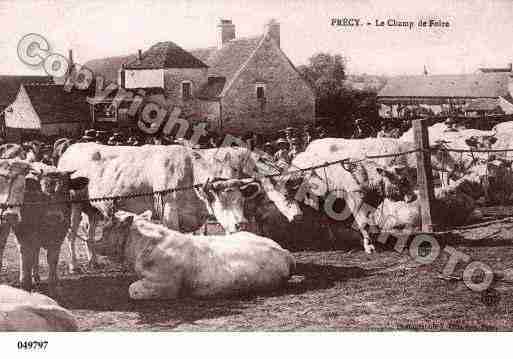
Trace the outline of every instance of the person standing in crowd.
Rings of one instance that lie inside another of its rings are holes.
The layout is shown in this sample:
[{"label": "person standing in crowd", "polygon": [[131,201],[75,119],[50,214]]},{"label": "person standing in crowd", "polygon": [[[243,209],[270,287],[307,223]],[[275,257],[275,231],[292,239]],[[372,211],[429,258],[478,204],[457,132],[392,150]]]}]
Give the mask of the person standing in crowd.
[{"label": "person standing in crowd", "polygon": [[278,149],[274,155],[274,160],[280,167],[285,168],[290,163],[289,150],[289,146],[288,142],[284,139],[280,138],[276,141],[276,145]]},{"label": "person standing in crowd", "polygon": [[356,119],[355,122],[355,127],[354,132],[352,138],[356,138],[357,139],[362,138],[364,137],[364,133],[362,121],[361,119]]},{"label": "person standing in crowd", "polygon": [[298,144],[298,140],[299,139],[295,138],[292,140],[292,144],[290,145],[290,149],[288,154],[290,162],[299,152],[300,152]]},{"label": "person standing in crowd", "polygon": [[268,155],[267,158],[272,160],[274,157],[274,151],[273,146],[271,142],[266,142],[263,147],[263,150],[266,155]]}]

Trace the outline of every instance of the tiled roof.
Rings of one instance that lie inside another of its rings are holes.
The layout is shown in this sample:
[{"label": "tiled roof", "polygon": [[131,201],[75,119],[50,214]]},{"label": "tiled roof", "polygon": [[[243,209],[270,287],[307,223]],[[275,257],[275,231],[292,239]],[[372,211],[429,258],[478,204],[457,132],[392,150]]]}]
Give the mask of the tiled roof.
[{"label": "tiled roof", "polygon": [[242,66],[248,59],[262,39],[262,35],[255,37],[236,39],[226,42],[220,50],[214,47],[190,50],[190,53],[197,57],[202,59],[209,67],[208,73],[209,77],[217,79],[210,82],[204,88],[200,90],[200,95],[212,94],[214,98],[222,92],[223,88],[220,88],[222,82],[219,78],[225,78],[223,86],[230,82]]},{"label": "tiled roof", "polygon": [[127,64],[127,68],[132,69],[151,69],[174,68],[205,68],[208,66],[203,62],[171,41],[159,42],[146,51],[142,53],[142,60],[136,59]]},{"label": "tiled roof", "polygon": [[28,76],[6,75],[2,75],[0,78],[0,111],[11,104],[15,99],[18,92],[21,84],[34,83],[53,83],[53,78],[48,76]]},{"label": "tiled roof", "polygon": [[87,101],[88,92],[74,89],[70,91],[66,91],[62,85],[23,85],[26,91],[34,109],[38,115],[42,124],[70,122],[78,122],[89,121],[90,117],[90,110]]},{"label": "tiled roof", "polygon": [[117,83],[118,79],[118,72],[122,65],[132,61],[138,57],[135,53],[131,55],[111,57],[99,59],[92,60],[85,63],[84,66],[91,70],[96,76],[103,76],[106,82],[110,82]]},{"label": "tiled roof", "polygon": [[513,80],[508,73],[490,73],[486,74],[443,75],[419,76],[402,76],[390,78],[384,88],[378,93],[378,97],[451,97],[474,98],[481,98],[485,97],[496,98],[500,96],[505,97],[510,97],[508,89],[508,83]]}]

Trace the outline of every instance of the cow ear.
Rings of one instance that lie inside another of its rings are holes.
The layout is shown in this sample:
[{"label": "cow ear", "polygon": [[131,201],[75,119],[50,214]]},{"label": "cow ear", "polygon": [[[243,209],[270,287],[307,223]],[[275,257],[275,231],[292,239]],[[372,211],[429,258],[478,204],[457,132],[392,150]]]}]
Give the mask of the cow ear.
[{"label": "cow ear", "polygon": [[89,179],[85,177],[79,177],[71,179],[70,180],[70,189],[75,190],[80,190],[84,188],[88,185],[89,181]]}]

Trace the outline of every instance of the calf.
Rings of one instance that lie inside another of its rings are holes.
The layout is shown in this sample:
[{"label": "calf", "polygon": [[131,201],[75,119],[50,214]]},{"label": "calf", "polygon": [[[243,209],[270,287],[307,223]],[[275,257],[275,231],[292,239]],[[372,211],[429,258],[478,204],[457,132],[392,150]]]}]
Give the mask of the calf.
[{"label": "calf", "polygon": [[[70,198],[72,191],[82,189],[88,184],[88,179],[81,177],[70,179],[71,172],[59,170],[52,166],[47,166],[42,164],[39,168],[35,178],[27,178],[24,199],[25,204],[21,209],[21,221],[14,227],[21,253],[21,265],[20,280],[22,288],[28,291],[32,290],[32,273],[36,273],[40,247],[47,249],[47,259],[49,270],[48,285],[50,294],[55,294],[57,283],[57,267],[61,245],[70,227],[71,203],[64,202]],[[63,203],[49,203],[58,201]]]},{"label": "calf", "polygon": [[134,215],[128,212],[118,211],[110,223],[104,227],[102,238],[94,243],[95,249],[99,254],[106,255],[116,259],[125,261],[134,268],[136,273],[141,279],[131,284],[129,288],[129,294],[132,299],[176,298],[181,295],[200,297],[223,296],[278,289],[290,276],[294,260],[291,254],[270,239],[247,232],[240,232],[224,236],[198,236],[177,232],[150,221],[151,211],[140,215]]}]

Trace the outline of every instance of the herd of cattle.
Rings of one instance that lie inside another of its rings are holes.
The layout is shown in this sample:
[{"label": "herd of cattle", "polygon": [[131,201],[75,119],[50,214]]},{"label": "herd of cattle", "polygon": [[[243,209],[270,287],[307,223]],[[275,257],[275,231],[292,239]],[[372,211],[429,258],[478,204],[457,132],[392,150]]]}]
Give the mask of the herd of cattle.
[{"label": "herd of cattle", "polygon": [[[266,156],[242,147],[223,147],[215,149],[196,149],[181,145],[110,146],[90,142],[72,144],[64,138],[55,142],[52,155],[54,164],[41,163],[37,146],[0,145],[0,270],[5,245],[11,228],[16,236],[20,252],[20,284],[23,289],[30,292],[34,281],[39,282],[39,251],[46,248],[49,271],[48,284],[50,296],[56,296],[59,253],[66,238],[70,253],[69,271],[77,271],[76,239],[80,228],[86,230],[89,265],[96,266],[98,253],[129,265],[140,279],[130,286],[129,294],[132,299],[173,298],[183,295],[207,297],[273,289],[283,284],[293,272],[294,260],[290,253],[275,242],[266,224],[279,218],[286,226],[322,224],[330,236],[335,236],[337,226],[347,226],[347,219],[353,219],[362,237],[364,250],[369,254],[375,250],[372,240],[373,229],[400,230],[415,228],[420,222],[417,190],[415,153],[406,153],[415,149],[410,130],[398,138],[371,138],[359,139],[325,138],[316,140],[294,158],[289,168],[282,172]],[[513,184],[507,152],[484,152],[513,147],[513,123],[502,123],[491,131],[450,128],[440,123],[429,128],[433,169],[439,176],[441,185],[436,191],[436,223],[451,225],[463,223],[475,214],[478,204],[509,198],[513,192]],[[192,235],[213,217],[227,232],[225,236]],[[246,232],[248,220],[256,222],[260,229],[258,234]],[[20,310],[13,303],[0,300],[0,310]],[[3,323],[0,316],[0,329],[13,329],[17,325]],[[15,290],[9,287],[0,287],[0,298],[4,298],[3,291]],[[365,156],[374,154],[389,155],[370,159]],[[131,196],[139,193],[153,193],[145,196]],[[466,152],[447,151],[448,147]],[[347,159],[332,165],[321,165]]]}]

